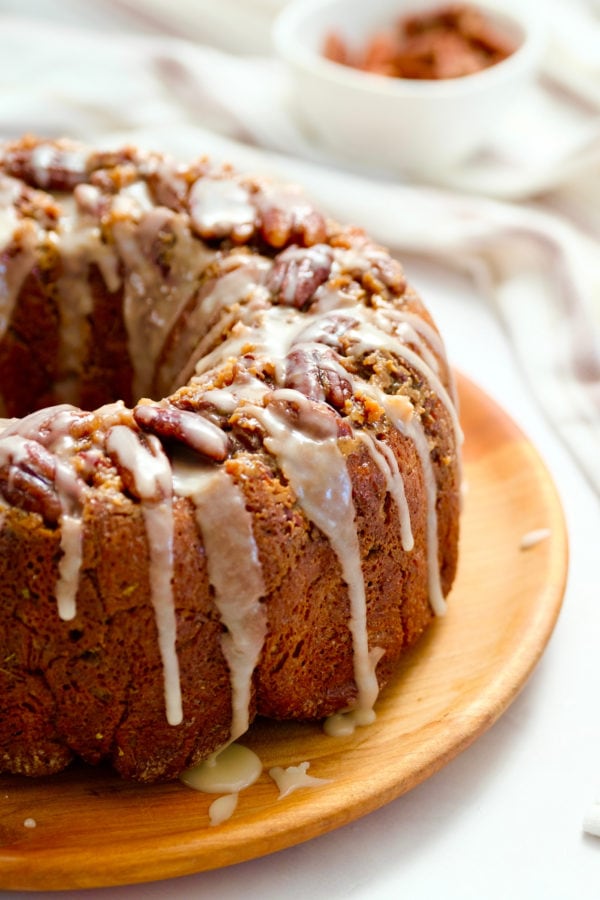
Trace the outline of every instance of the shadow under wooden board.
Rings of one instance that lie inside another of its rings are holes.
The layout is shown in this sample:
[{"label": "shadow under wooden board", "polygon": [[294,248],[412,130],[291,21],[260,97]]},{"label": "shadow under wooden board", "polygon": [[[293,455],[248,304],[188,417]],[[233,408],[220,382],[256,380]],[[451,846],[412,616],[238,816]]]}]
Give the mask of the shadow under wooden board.
[{"label": "shadow under wooden board", "polygon": [[[0,888],[49,890],[120,885],[185,875],[251,859],[295,844],[341,826],[395,799],[433,774],[485,731],[514,699],[544,650],[560,610],[567,571],[567,540],[561,507],[551,479],[535,448],[496,403],[463,376],[458,379],[465,444],[464,460],[467,490],[462,528],[460,570],[445,617],[439,619],[417,648],[408,654],[397,677],[378,699],[376,723],[344,738],[327,737],[319,725],[256,723],[241,742],[257,752],[265,768],[260,780],[242,792],[234,816],[219,827],[209,826],[208,809],[212,797],[174,783],[142,787],[123,782],[107,770],[76,766],[61,775],[38,780],[0,777]],[[330,781],[317,787],[301,789],[281,800],[268,771],[271,767],[296,765],[309,760],[310,774]],[[521,537],[537,529],[549,529],[549,536],[524,551]],[[35,819],[36,828],[25,827],[26,819]]]}]

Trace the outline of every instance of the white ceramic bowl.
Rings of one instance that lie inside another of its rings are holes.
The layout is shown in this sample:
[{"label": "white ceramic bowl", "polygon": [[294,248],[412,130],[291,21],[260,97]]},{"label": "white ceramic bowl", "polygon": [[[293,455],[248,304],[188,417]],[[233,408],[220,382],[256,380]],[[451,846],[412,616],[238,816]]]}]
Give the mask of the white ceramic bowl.
[{"label": "white ceramic bowl", "polygon": [[443,0],[294,0],[275,20],[273,35],[276,52],[287,62],[291,76],[291,103],[301,124],[320,146],[339,159],[388,170],[426,174],[457,166],[488,142],[514,99],[534,75],[543,44],[542,30],[533,16],[504,0],[478,0],[474,4],[518,46],[514,53],[505,60],[477,73],[453,79],[427,81],[396,78],[367,73],[326,60],[321,53],[326,35],[335,30],[351,44],[362,48],[375,31],[388,28],[403,15],[443,6]]}]

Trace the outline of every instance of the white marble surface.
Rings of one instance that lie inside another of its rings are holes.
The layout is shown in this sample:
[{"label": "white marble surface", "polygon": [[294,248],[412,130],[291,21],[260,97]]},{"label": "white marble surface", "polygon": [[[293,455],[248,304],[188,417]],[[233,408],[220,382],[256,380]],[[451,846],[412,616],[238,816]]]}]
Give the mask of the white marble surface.
[{"label": "white marble surface", "polygon": [[[390,898],[472,900],[595,900],[600,894],[600,840],[583,833],[582,820],[589,806],[600,797],[600,657],[597,650],[600,636],[600,592],[598,586],[598,536],[600,532],[600,502],[542,414],[519,368],[498,318],[469,280],[434,262],[405,257],[406,270],[436,316],[454,363],[500,402],[529,435],[545,458],[563,501],[570,538],[570,570],[563,609],[550,644],[527,685],[500,720],[471,747],[421,786],[369,816],[307,843],[252,862],[171,881],[119,888],[69,892],[65,897],[92,900],[213,897],[217,900],[246,897],[328,900],[350,897],[360,900],[386,900]],[[0,891],[2,900],[44,895]],[[0,12],[16,5],[0,3]]]}]

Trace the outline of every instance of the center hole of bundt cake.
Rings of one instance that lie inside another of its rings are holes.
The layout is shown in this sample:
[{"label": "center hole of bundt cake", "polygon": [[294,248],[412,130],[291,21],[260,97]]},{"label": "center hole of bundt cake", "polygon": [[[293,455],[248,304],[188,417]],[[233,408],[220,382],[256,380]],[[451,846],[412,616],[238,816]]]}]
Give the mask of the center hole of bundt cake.
[{"label": "center hole of bundt cake", "polygon": [[[69,403],[87,410],[120,400],[129,407],[139,399],[133,392],[134,370],[130,357],[128,336],[124,325],[120,291],[109,294],[99,273],[92,268],[86,290],[90,291],[94,300],[91,313],[70,323],[59,323],[58,307],[52,300],[52,292],[42,277],[43,273],[32,273],[21,291],[10,326],[0,343],[0,417],[22,417],[39,409],[61,403]],[[151,396],[150,390],[144,387],[144,396]]]}]

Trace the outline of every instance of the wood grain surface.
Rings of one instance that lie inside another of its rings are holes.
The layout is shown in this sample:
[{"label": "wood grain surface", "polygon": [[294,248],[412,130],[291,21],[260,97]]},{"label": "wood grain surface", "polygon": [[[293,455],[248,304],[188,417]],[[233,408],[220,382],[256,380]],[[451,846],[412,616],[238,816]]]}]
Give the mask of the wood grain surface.
[{"label": "wood grain surface", "polygon": [[[396,679],[379,697],[376,723],[345,738],[326,737],[319,725],[256,723],[241,742],[257,752],[265,766],[260,780],[241,794],[234,816],[220,827],[209,826],[208,809],[212,797],[175,784],[141,787],[123,782],[107,770],[75,766],[61,775],[37,780],[0,776],[0,888],[44,890],[106,886],[157,880],[197,872],[255,858],[311,838],[360,817],[408,791],[442,767],[494,723],[522,687],[546,646],[560,609],[567,571],[567,542],[562,511],[553,483],[537,452],[511,420],[489,397],[467,380],[459,376],[461,416],[465,432],[465,474],[467,486],[462,531],[459,576],[451,596],[447,616],[440,618],[415,650],[408,654]],[[327,784],[298,790],[283,800],[268,773],[270,767],[295,765],[309,760],[309,774],[329,780]],[[520,549],[521,536],[544,527],[551,535],[527,550]],[[35,819],[36,827],[25,827],[28,819]]]}]

